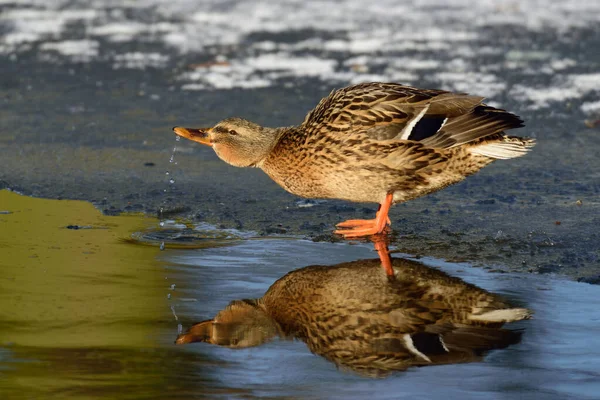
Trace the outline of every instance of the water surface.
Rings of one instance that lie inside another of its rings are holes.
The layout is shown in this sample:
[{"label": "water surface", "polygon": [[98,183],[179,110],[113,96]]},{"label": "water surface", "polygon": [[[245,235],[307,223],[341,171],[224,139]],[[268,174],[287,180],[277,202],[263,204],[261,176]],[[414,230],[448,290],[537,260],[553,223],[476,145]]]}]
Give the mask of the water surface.
[{"label": "water surface", "polygon": [[[142,212],[155,216],[161,206],[189,220],[264,234],[282,233],[332,241],[333,226],[342,220],[371,217],[377,206],[336,201],[307,204],[284,191],[259,170],[233,168],[219,160],[211,149],[192,143],[177,142],[176,165],[169,162],[174,143],[171,126],[208,126],[230,116],[240,116],[268,126],[287,126],[301,123],[308,111],[333,89],[364,81],[394,81],[419,87],[447,89],[485,96],[490,104],[509,110],[525,119],[526,127],[513,132],[539,141],[533,152],[519,159],[495,163],[465,181],[429,196],[393,207],[390,216],[399,244],[406,253],[499,266],[508,270],[564,273],[576,278],[600,275],[600,237],[596,228],[600,222],[599,128],[589,128],[584,121],[599,119],[600,107],[600,3],[592,1],[507,1],[430,0],[408,3],[386,1],[366,5],[360,0],[309,2],[289,0],[271,4],[249,1],[138,0],[119,3],[112,0],[1,0],[0,5],[0,185],[34,196],[89,200],[105,213]],[[175,183],[166,192],[168,170]]]},{"label": "water surface", "polygon": [[370,379],[337,369],[334,364],[310,353],[303,342],[275,341],[256,348],[233,350],[202,343],[183,346],[173,344],[180,329],[212,317],[234,299],[261,297],[270,285],[287,272],[310,265],[330,265],[377,256],[369,244],[332,244],[293,239],[246,240],[230,246],[190,250],[170,249],[160,252],[157,247],[123,242],[133,233],[155,228],[158,221],[141,216],[113,217],[100,215],[89,203],[33,199],[4,191],[0,193],[4,213],[0,214],[3,276],[0,280],[0,390],[6,399],[39,398],[81,399],[96,398],[257,398],[445,398],[452,397],[473,398],[596,398],[600,387],[600,292],[597,286],[538,275],[492,273],[469,265],[424,258],[419,261],[502,296],[517,306],[530,308],[535,318],[510,325],[524,330],[521,343],[489,353],[482,362],[417,368],[382,379]]}]

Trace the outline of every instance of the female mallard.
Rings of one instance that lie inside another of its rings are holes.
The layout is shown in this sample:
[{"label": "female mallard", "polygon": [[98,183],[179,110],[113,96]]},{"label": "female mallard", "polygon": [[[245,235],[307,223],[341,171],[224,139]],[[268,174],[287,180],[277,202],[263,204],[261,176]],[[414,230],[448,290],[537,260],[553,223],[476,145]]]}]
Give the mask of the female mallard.
[{"label": "female mallard", "polygon": [[415,261],[397,258],[391,261],[394,277],[391,281],[378,267],[379,259],[361,260],[330,266],[312,266],[292,271],[274,283],[260,299],[233,301],[213,319],[198,323],[177,338],[176,343],[206,342],[233,348],[241,348],[261,345],[277,337],[296,338],[305,342],[311,351],[342,367],[370,376],[384,376],[394,371],[402,371],[409,367],[478,361],[489,350],[506,347],[519,341],[521,332],[502,328],[505,323],[529,318],[531,313],[528,309],[512,307],[501,297]]},{"label": "female mallard", "polygon": [[485,105],[482,97],[437,90],[420,89],[393,83],[363,83],[334,91],[317,105],[299,126],[280,128],[267,128],[240,118],[227,118],[211,128],[197,129],[175,127],[174,131],[180,136],[211,146],[219,157],[229,164],[240,167],[259,167],[287,191],[303,197],[340,199],[358,202],[380,202],[380,208],[374,220],[350,220],[339,224],[335,232],[349,238],[381,233],[389,223],[388,212],[391,204],[407,201],[441,189],[459,181],[497,159],[507,159],[522,156],[534,145],[535,140],[505,135],[503,131],[523,126],[522,120],[514,114]]}]

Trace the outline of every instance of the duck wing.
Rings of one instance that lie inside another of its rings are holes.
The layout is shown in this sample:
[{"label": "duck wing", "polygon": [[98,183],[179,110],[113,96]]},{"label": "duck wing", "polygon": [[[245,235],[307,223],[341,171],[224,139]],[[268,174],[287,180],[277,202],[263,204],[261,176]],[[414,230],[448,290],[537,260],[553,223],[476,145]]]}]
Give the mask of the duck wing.
[{"label": "duck wing", "polygon": [[360,137],[377,141],[417,141],[430,148],[450,148],[491,136],[500,134],[504,130],[523,126],[521,118],[513,114],[482,104],[483,97],[439,90],[421,89],[393,83],[363,83],[334,91],[320,102],[306,117],[302,125],[308,136],[314,139],[323,135],[334,135],[343,140]]}]

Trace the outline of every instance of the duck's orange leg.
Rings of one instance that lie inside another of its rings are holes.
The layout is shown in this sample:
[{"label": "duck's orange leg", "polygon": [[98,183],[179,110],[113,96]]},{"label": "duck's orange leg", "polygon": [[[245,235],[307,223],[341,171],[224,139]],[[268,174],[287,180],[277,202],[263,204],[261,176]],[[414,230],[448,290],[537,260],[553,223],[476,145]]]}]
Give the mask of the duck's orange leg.
[{"label": "duck's orange leg", "polygon": [[353,238],[357,237],[375,235],[383,232],[387,225],[391,224],[388,215],[388,213],[393,201],[393,193],[388,193],[384,201],[380,206],[379,210],[377,211],[376,218],[371,220],[348,220],[336,225],[336,227],[342,229],[338,229],[333,233],[342,235],[346,238]]},{"label": "duck's orange leg", "polygon": [[386,241],[386,237],[383,235],[377,235],[372,238],[374,246],[378,253],[381,263],[382,267],[389,278],[394,278],[394,272],[388,247]]}]

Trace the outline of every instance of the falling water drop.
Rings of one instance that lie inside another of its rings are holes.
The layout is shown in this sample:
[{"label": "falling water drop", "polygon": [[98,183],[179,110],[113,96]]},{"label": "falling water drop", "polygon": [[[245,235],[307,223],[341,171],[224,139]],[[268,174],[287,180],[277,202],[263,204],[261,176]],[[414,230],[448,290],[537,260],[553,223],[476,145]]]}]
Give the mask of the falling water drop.
[{"label": "falling water drop", "polygon": [[162,242],[161,243],[159,248],[162,252],[165,248],[165,242],[164,241]]},{"label": "falling water drop", "polygon": [[175,180],[174,179],[170,179],[169,182],[170,184],[174,184],[175,182]]},{"label": "falling water drop", "polygon": [[175,306],[173,305],[171,305],[170,308],[174,317],[175,320],[178,321],[178,318],[175,310]]}]

